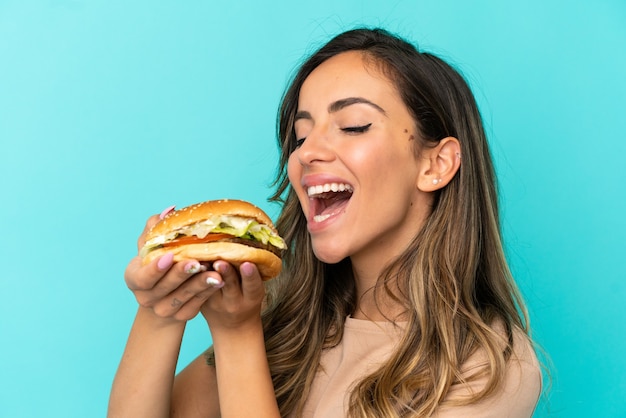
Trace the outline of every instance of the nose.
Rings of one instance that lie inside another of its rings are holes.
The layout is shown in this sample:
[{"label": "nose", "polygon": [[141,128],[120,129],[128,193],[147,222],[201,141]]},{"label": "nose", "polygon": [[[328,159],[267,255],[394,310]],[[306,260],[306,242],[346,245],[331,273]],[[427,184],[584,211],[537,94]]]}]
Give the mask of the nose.
[{"label": "nose", "polygon": [[305,166],[320,163],[332,161],[335,155],[331,140],[326,133],[313,130],[306,138],[300,147],[296,150],[298,159],[301,165]]}]

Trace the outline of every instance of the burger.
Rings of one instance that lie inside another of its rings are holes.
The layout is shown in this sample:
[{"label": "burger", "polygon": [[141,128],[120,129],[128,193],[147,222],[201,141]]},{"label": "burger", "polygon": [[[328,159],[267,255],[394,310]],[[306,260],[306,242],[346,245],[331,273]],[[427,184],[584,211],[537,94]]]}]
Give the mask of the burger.
[{"label": "burger", "polygon": [[207,262],[223,260],[238,268],[243,262],[251,262],[256,265],[263,280],[268,280],[278,275],[282,267],[281,254],[286,248],[285,242],[278,234],[269,216],[261,209],[246,201],[225,199],[208,201],[192,205],[169,213],[146,233],[146,241],[139,254],[145,264],[169,252],[174,253],[174,261],[189,259]]}]

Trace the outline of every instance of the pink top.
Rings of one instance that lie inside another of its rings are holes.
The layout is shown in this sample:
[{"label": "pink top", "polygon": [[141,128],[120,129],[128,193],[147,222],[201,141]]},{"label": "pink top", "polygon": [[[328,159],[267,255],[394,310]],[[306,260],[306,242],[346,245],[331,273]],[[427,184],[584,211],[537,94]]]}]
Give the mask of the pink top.
[{"label": "pink top", "polygon": [[[302,417],[307,418],[322,418],[345,417],[349,400],[350,388],[355,382],[378,368],[390,355],[401,336],[402,330],[387,322],[376,322],[347,318],[342,342],[337,346],[322,353],[321,366],[307,400]],[[514,331],[514,352],[509,363],[504,384],[499,391],[487,399],[476,404],[459,407],[440,407],[432,418],[450,418],[454,417],[479,418],[526,418],[531,417],[541,391],[541,374],[537,359],[531,345],[520,331]],[[484,359],[484,353],[478,352],[470,358],[463,369],[468,370],[481,364]],[[448,398],[469,393],[467,387],[456,385],[451,388]],[[471,386],[480,387],[480,380]]]}]

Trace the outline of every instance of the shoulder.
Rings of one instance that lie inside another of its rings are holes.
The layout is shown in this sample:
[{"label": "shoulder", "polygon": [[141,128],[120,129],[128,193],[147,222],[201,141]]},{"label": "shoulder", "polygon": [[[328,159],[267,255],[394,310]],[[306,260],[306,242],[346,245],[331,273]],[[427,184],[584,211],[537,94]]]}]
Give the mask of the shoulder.
[{"label": "shoulder", "polygon": [[[497,390],[488,397],[474,404],[459,406],[453,406],[454,400],[465,397],[480,389],[486,383],[486,379],[479,379],[469,384],[457,383],[452,386],[442,406],[433,417],[440,418],[448,418],[461,416],[470,418],[475,417],[486,418],[490,417],[497,418],[507,417],[518,418],[528,418],[532,416],[541,392],[542,384],[541,369],[534,350],[532,342],[522,330],[514,328],[513,333],[513,349],[505,369],[503,382]],[[486,353],[479,351],[470,357],[462,369],[463,373],[470,375],[486,363]],[[503,327],[497,325],[493,327],[499,332],[504,333]]]}]

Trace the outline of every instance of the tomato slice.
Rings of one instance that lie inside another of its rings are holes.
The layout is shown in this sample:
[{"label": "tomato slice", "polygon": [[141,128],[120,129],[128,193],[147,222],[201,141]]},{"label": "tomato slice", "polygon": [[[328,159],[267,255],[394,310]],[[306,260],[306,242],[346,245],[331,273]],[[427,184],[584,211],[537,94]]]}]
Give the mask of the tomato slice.
[{"label": "tomato slice", "polygon": [[209,233],[206,237],[202,238],[195,236],[186,236],[178,238],[169,242],[163,243],[161,247],[166,247],[183,245],[203,243],[207,243],[217,241],[228,238],[233,238],[234,236],[229,234],[219,233]]}]

